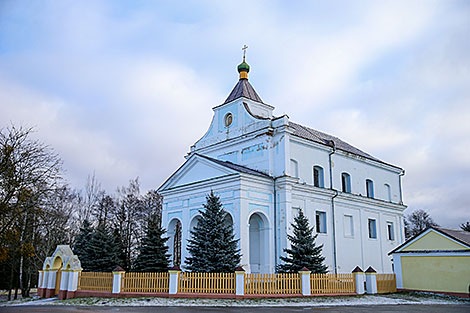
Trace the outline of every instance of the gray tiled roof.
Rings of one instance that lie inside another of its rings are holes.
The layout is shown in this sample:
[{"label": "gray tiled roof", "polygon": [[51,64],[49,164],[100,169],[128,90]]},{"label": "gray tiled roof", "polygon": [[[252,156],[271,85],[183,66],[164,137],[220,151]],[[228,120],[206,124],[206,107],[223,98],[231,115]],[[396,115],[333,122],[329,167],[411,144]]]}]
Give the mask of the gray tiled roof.
[{"label": "gray tiled roof", "polygon": [[470,246],[470,232],[469,232],[462,230],[449,229],[440,227],[434,227],[443,233],[448,235]]},{"label": "gray tiled roof", "polygon": [[260,176],[268,178],[272,177],[260,171],[254,170],[247,167],[235,164],[228,161],[223,161],[206,156],[205,155],[197,154],[197,155],[207,159],[213,162],[239,172],[249,174]]},{"label": "gray tiled roof", "polygon": [[241,97],[245,97],[254,101],[258,102],[263,103],[263,102],[252,86],[248,81],[247,79],[240,79],[233,89],[228,97],[225,101],[224,104],[232,101]]},{"label": "gray tiled roof", "polygon": [[349,144],[334,136],[321,132],[299,124],[293,122],[289,122],[289,126],[293,131],[293,135],[315,142],[322,144],[331,146],[333,141],[336,148],[359,156],[392,166],[398,168],[398,167],[387,163],[382,161],[359,149]]}]

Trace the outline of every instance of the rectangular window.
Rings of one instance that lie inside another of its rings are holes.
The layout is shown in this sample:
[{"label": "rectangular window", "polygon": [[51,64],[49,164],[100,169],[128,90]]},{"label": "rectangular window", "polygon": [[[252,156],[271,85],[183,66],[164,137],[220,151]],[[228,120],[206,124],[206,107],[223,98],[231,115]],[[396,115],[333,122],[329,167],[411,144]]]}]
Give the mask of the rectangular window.
[{"label": "rectangular window", "polygon": [[352,237],[354,235],[353,220],[353,216],[348,215],[344,215],[344,236],[348,237]]},{"label": "rectangular window", "polygon": [[327,232],[326,225],[326,213],[324,212],[317,211],[316,214],[316,232],[319,233],[325,233]]},{"label": "rectangular window", "polygon": [[394,232],[393,223],[391,222],[387,222],[387,230],[388,240],[389,240],[393,241],[394,239]]},{"label": "rectangular window", "polygon": [[369,238],[375,239],[377,238],[376,225],[376,220],[374,219],[368,219],[368,226],[369,234]]}]

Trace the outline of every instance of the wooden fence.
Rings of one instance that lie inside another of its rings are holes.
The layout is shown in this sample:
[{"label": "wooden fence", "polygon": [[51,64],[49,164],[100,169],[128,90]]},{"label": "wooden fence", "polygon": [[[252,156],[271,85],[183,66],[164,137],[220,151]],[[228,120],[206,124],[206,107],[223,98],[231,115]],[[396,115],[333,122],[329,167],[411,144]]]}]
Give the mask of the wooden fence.
[{"label": "wooden fence", "polygon": [[244,284],[244,288],[245,294],[301,294],[301,279],[299,273],[283,273],[279,274],[245,274]]},{"label": "wooden fence", "polygon": [[393,293],[397,291],[396,288],[396,278],[395,274],[376,274],[377,286],[377,292],[380,293]]},{"label": "wooden fence", "polygon": [[152,273],[148,272],[144,273],[137,273],[132,272],[128,273],[125,273],[122,278],[122,292],[131,292],[154,293],[169,293],[169,272],[156,273]]},{"label": "wooden fence", "polygon": [[112,291],[113,287],[113,274],[109,272],[80,272],[78,280],[78,290],[102,291]]},{"label": "wooden fence", "polygon": [[202,273],[180,272],[178,280],[178,293],[202,293],[225,294],[235,294],[235,273]]},{"label": "wooden fence", "polygon": [[311,274],[310,278],[311,294],[326,294],[349,293],[356,293],[355,278],[353,274]]}]

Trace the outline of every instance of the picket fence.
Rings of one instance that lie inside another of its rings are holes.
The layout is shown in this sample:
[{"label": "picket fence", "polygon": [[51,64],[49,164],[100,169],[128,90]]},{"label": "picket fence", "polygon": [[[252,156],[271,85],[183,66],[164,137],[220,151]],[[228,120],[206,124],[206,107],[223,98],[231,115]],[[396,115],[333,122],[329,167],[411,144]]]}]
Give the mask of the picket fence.
[{"label": "picket fence", "polygon": [[112,291],[113,285],[113,274],[109,272],[80,272],[78,280],[78,290],[102,291]]},{"label": "picket fence", "polygon": [[354,274],[347,274],[311,274],[310,278],[311,282],[311,294],[327,294],[350,293],[356,293],[356,286]]},{"label": "picket fence", "polygon": [[376,274],[377,286],[377,293],[393,293],[397,291],[396,288],[396,278],[395,274]]},{"label": "picket fence", "polygon": [[255,273],[251,274],[245,274],[244,286],[245,294],[301,294],[301,279],[299,273],[291,273],[269,274],[260,274]]},{"label": "picket fence", "polygon": [[[244,295],[273,295],[277,294],[292,295],[302,295],[302,281],[300,273],[286,273],[266,274],[246,273],[242,275],[243,279]],[[236,295],[236,273],[201,273],[179,272],[177,277],[178,285],[177,292],[183,294],[207,294]],[[162,273],[122,273],[121,284],[121,291],[132,293],[169,293],[170,274],[166,272]],[[354,274],[309,274],[311,294],[351,294],[356,293],[356,279]],[[111,292],[113,288],[113,274],[104,272],[80,272],[78,278],[78,290],[101,291]],[[395,274],[376,274],[377,293],[389,293],[396,292],[396,281]]]},{"label": "picket fence", "polygon": [[200,273],[184,272],[180,272],[178,279],[178,293],[199,293],[222,294],[235,294],[235,273]]},{"label": "picket fence", "polygon": [[142,273],[130,272],[124,274],[122,278],[122,291],[125,292],[148,293],[169,293],[169,273],[167,272],[154,273],[150,272]]}]

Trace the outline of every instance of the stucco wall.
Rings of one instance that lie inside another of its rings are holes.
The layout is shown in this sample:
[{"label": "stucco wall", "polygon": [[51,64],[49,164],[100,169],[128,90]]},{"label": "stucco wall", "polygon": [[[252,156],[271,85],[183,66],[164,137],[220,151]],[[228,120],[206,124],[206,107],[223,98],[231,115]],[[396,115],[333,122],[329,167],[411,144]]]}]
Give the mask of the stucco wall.
[{"label": "stucco wall", "polygon": [[470,256],[401,256],[401,263],[403,282],[403,288],[408,289],[432,291],[467,293],[470,283]]}]

